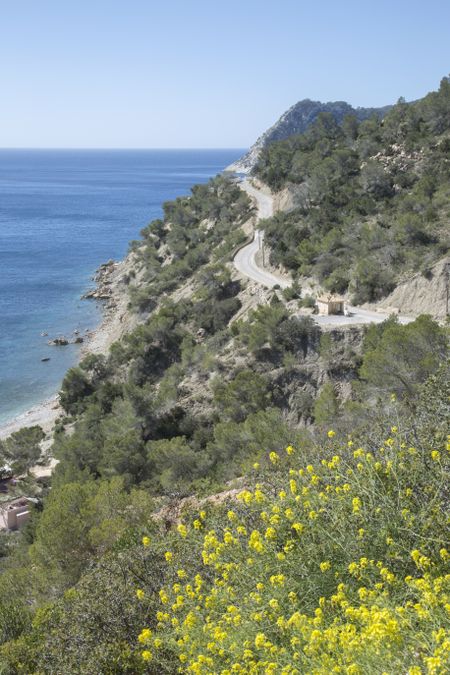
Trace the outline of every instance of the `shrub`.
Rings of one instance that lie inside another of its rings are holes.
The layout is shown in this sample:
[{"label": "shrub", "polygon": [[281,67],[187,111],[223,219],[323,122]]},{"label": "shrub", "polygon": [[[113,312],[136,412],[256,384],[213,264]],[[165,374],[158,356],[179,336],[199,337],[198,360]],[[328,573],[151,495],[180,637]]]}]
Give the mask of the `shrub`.
[{"label": "shrub", "polygon": [[[386,672],[444,674],[448,660],[447,624],[450,552],[446,548],[445,525],[446,515],[445,486],[449,455],[446,447],[419,445],[395,426],[370,447],[336,443],[331,430],[322,453],[306,466],[295,458],[296,451],[289,445],[283,453],[270,452],[271,473],[264,469],[256,488],[241,490],[237,504],[210,516],[206,511],[178,526],[180,545],[175,543],[167,555],[168,581],[159,588],[160,608],[148,618],[137,638],[147,672],[173,672],[181,666],[182,671],[203,674],[214,672],[279,673],[287,674],[337,672],[358,674]],[[182,551],[189,546],[190,560]]]},{"label": "shrub", "polygon": [[66,412],[71,415],[82,412],[86,404],[85,400],[95,391],[86,372],[79,367],[69,369],[64,378],[59,396],[61,405]]},{"label": "shrub", "polygon": [[262,410],[267,407],[270,401],[270,395],[268,389],[268,383],[265,377],[249,370],[242,370],[230,383],[224,383],[218,380],[213,384],[214,398],[214,402],[218,409],[221,415],[228,419],[238,422],[242,421],[250,414]]}]

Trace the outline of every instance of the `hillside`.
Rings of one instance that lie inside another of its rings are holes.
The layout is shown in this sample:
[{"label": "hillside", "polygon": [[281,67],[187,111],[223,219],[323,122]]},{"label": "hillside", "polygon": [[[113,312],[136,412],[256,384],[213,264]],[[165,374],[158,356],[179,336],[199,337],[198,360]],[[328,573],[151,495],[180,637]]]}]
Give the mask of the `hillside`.
[{"label": "hillside", "polygon": [[284,140],[291,136],[304,133],[315,121],[320,113],[330,113],[339,125],[347,115],[353,115],[360,121],[368,119],[374,115],[382,119],[391,106],[376,108],[353,107],[348,103],[341,101],[323,103],[318,101],[313,101],[309,99],[305,99],[296,103],[290,108],[265,132],[261,135],[246,154],[226,169],[230,171],[249,173],[256,165],[262,150],[275,141]]},{"label": "hillside", "polygon": [[[289,212],[279,213],[265,224],[266,240],[270,247],[272,264],[283,266],[296,276],[313,278],[330,292],[348,295],[354,304],[379,301],[414,274],[419,273],[429,279],[431,267],[448,254],[450,199],[449,185],[450,165],[450,82],[444,77],[439,90],[412,104],[398,103],[381,120],[374,118],[360,122],[353,116],[347,116],[339,125],[330,113],[322,113],[304,134],[271,144],[262,151],[254,174],[275,191],[289,190],[291,207]],[[440,317],[446,311],[441,304]]]},{"label": "hillside", "polygon": [[[341,126],[326,112],[302,135],[269,145],[263,152],[256,172],[275,193],[291,188],[305,196],[305,204],[258,223],[251,199],[225,174],[192,188],[191,195],[165,203],[163,217],[150,223],[132,244],[126,262],[101,275],[100,295],[105,293],[116,342],[102,355],[100,344],[65,376],[59,397],[63,411],[45,445],[57,464],[50,478],[36,479],[29,471],[40,456],[41,429],[19,431],[0,443],[1,464],[10,463],[17,477],[13,487],[37,498],[29,523],[18,532],[0,532],[0,674],[5,675],[131,675],[168,673],[287,675],[338,673],[349,675],[444,675],[448,662],[448,582],[449,338],[448,327],[423,314],[404,326],[393,316],[379,324],[320,328],[298,281],[301,272],[334,289],[344,265],[320,273],[321,265],[344,256],[349,290],[357,255],[362,273],[391,265],[396,280],[420,260],[430,264],[442,254],[448,215],[448,140],[450,100],[446,80],[439,91],[412,107],[396,107],[381,121],[345,118]],[[265,227],[273,262],[290,270],[296,279],[291,287],[267,289],[238,275],[232,260],[255,227]],[[394,233],[402,232],[403,259],[386,257]],[[337,246],[338,236],[359,243],[353,249]],[[357,282],[360,295],[374,286]],[[406,150],[387,153],[388,142]],[[412,231],[408,226],[410,213],[417,215]],[[416,278],[418,293],[429,292]]]}]

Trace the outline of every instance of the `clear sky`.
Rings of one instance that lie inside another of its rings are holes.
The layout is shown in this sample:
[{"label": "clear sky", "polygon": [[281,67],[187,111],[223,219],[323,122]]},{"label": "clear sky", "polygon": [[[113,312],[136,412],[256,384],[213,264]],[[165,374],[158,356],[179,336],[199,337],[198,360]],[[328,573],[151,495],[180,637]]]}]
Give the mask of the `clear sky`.
[{"label": "clear sky", "polygon": [[438,87],[441,77],[450,71],[450,1],[441,0],[143,0],[0,0],[0,147],[113,147],[136,148],[193,147],[247,147],[293,103],[304,98],[326,101],[343,99],[354,105],[377,106],[396,101],[400,95],[411,101]]}]

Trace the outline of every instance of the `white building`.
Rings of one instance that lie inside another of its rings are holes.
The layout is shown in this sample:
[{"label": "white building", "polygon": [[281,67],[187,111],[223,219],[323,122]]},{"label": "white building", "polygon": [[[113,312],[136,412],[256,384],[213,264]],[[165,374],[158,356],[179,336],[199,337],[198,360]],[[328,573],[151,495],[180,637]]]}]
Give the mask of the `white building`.
[{"label": "white building", "polygon": [[330,294],[327,296],[320,296],[316,301],[317,306],[319,315],[329,315],[344,314],[344,306],[345,302],[344,298],[334,295]]}]

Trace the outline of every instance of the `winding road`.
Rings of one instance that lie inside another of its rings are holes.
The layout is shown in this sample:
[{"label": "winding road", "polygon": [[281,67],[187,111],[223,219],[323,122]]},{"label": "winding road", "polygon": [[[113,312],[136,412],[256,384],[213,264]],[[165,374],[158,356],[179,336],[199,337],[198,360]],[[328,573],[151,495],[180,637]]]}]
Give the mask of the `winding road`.
[{"label": "winding road", "polygon": [[[236,269],[241,274],[268,288],[273,288],[276,284],[283,288],[289,287],[292,283],[290,279],[279,277],[256,264],[256,255],[263,245],[264,232],[255,228],[253,241],[245,246],[236,253],[233,262]],[[314,315],[314,320],[320,325],[338,326],[373,323],[380,323],[389,317],[389,313],[382,311],[376,311],[347,306],[348,316],[340,315],[332,315],[326,316]],[[258,189],[247,180],[243,180],[238,184],[256,203],[258,220],[272,217],[274,211],[273,198],[269,195]],[[398,315],[399,323],[406,324],[414,320],[413,318]]]},{"label": "winding road", "polygon": [[269,288],[273,288],[276,285],[285,288],[291,285],[291,282],[285,279],[282,279],[267,271],[257,266],[256,259],[256,255],[262,246],[264,233],[260,230],[255,230],[254,238],[252,242],[241,249],[236,255],[234,259],[234,264],[237,270],[242,274]]},{"label": "winding road", "polygon": [[[256,262],[256,254],[262,248],[264,235],[263,231],[256,229],[254,235],[253,241],[238,251],[234,259],[234,264],[237,270],[243,275],[269,288],[273,288],[276,285],[285,288],[291,285],[291,280],[279,277],[259,267]],[[273,204],[273,198],[254,187],[249,181],[245,180],[240,183],[241,189],[245,190],[250,197],[256,202],[258,220],[272,217],[274,211]]]}]

